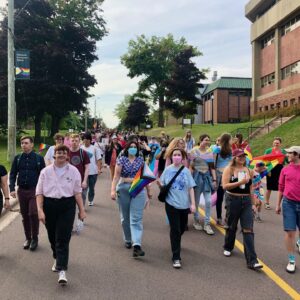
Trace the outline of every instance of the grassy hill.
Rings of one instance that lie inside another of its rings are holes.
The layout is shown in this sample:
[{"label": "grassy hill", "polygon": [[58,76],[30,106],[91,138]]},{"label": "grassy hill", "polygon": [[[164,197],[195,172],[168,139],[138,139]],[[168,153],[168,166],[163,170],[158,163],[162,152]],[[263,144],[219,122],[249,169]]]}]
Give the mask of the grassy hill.
[{"label": "grassy hill", "polygon": [[251,140],[250,144],[251,144],[252,151],[254,155],[259,155],[263,153],[265,149],[271,147],[274,137],[281,137],[283,141],[283,147],[285,148],[289,147],[293,145],[300,145],[300,117],[296,117],[296,118],[285,124],[284,124],[276,129],[270,133],[261,137]]},{"label": "grassy hill", "polygon": [[[257,120],[253,122],[238,123],[228,124],[216,124],[213,126],[209,124],[193,125],[192,128],[192,133],[195,139],[198,139],[200,135],[205,133],[209,135],[213,141],[222,134],[225,133],[230,133],[235,132],[239,129],[246,137],[246,131],[245,129],[251,126],[262,126],[264,122],[263,120]],[[191,127],[186,127],[183,129],[177,125],[173,126],[169,126],[164,128],[155,128],[147,131],[144,133],[148,136],[159,136],[161,131],[165,131],[169,136],[174,137],[184,137],[186,130]]]}]

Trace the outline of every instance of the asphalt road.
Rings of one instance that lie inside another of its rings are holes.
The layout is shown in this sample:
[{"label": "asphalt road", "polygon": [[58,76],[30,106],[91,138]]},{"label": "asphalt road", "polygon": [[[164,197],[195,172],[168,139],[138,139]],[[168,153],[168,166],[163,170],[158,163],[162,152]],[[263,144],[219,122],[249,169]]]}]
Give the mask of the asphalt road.
[{"label": "asphalt road", "polygon": [[[41,225],[40,246],[34,253],[22,249],[24,238],[20,215],[15,218],[16,213],[9,213],[0,222],[11,222],[0,233],[0,300],[33,299],[133,299],[285,299],[292,298],[264,272],[256,272],[246,268],[244,256],[237,248],[229,259],[224,257],[222,251],[224,236],[218,230],[214,236],[208,236],[203,232],[197,232],[192,227],[192,217],[189,218],[190,230],[184,234],[182,244],[182,269],[176,270],[172,268],[169,235],[169,229],[165,222],[164,206],[154,198],[149,209],[145,211],[143,248],[147,254],[144,258],[137,260],[132,258],[132,250],[124,249],[117,205],[110,198],[110,181],[107,169],[98,179],[96,193],[95,206],[87,209],[86,226],[79,236],[74,235],[71,241],[68,277],[69,282],[67,287],[62,287],[57,284],[57,274],[50,272],[53,261],[45,230]],[[259,224],[255,223],[255,231],[256,247],[259,258],[293,289],[300,294],[300,268],[293,276],[285,272],[287,257],[284,245],[282,223],[282,216],[275,216],[274,205],[271,211],[263,211],[264,223]],[[300,255],[297,255],[297,262],[300,267]],[[239,233],[237,236],[240,241],[243,236]],[[154,196],[158,192],[155,187]]]}]

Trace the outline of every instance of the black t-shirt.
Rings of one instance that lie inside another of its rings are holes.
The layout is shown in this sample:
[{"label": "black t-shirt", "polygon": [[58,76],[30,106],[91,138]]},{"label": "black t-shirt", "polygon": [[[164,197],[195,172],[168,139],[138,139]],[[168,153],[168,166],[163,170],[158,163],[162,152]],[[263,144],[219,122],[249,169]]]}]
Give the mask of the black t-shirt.
[{"label": "black t-shirt", "polygon": [[[1,181],[1,177],[6,176],[7,175],[7,171],[5,167],[1,165],[0,166],[0,179]],[[0,190],[0,199],[2,199],[3,195],[2,197],[2,193]],[[0,185],[1,187],[1,183],[0,181]]]}]

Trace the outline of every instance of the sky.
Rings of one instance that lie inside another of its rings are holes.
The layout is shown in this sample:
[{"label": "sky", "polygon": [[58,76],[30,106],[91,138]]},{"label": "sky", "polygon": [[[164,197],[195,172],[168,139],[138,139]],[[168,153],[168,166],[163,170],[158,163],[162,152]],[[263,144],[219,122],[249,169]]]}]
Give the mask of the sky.
[{"label": "sky", "polygon": [[[154,35],[162,37],[170,33],[177,39],[185,37],[188,44],[196,46],[204,55],[194,60],[200,69],[209,68],[211,72],[206,75],[210,81],[213,71],[217,71],[219,76],[232,76],[251,77],[251,56],[250,33],[250,23],[244,16],[245,6],[250,0],[142,0],[105,0],[102,7],[103,11],[103,16],[107,24],[108,34],[104,39],[97,44],[97,53],[99,60],[93,64],[89,72],[96,77],[98,84],[90,90],[91,94],[96,95],[89,102],[92,116],[94,113],[94,105],[96,100],[96,115],[102,117],[107,126],[114,127],[118,124],[118,119],[114,116],[113,112],[117,104],[121,102],[126,94],[134,93],[137,89],[138,78],[130,79],[127,75],[128,71],[120,62],[120,57],[128,51],[128,42],[143,33],[148,37]],[[5,4],[8,0],[0,0],[0,7]]]}]

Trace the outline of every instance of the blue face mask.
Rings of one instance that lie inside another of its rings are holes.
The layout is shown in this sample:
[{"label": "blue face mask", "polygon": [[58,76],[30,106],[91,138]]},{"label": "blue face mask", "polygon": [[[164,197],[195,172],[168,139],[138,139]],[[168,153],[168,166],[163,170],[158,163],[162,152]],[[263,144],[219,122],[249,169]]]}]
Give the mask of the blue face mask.
[{"label": "blue face mask", "polygon": [[133,148],[129,148],[128,150],[128,154],[132,156],[135,156],[137,153],[137,148],[131,147]]}]

